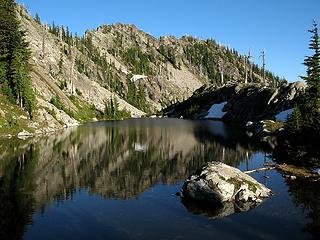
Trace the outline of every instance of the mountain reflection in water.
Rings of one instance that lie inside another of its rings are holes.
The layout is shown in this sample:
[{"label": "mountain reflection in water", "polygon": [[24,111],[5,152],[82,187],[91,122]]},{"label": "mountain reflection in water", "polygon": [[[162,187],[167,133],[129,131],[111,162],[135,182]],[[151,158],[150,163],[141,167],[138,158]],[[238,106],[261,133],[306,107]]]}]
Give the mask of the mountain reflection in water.
[{"label": "mountain reflection in water", "polygon": [[192,121],[168,119],[141,119],[133,120],[95,123],[64,131],[50,136],[24,140],[0,140],[0,239],[22,239],[26,230],[26,226],[33,224],[33,215],[38,212],[45,212],[46,207],[56,202],[62,202],[72,198],[77,191],[84,189],[90,194],[97,195],[105,199],[125,200],[138,198],[142,193],[159,184],[171,185],[178,184],[186,178],[195,170],[209,161],[221,161],[233,166],[246,165],[257,151],[262,151],[259,147],[250,142],[245,135],[238,132],[233,128],[214,121]]}]

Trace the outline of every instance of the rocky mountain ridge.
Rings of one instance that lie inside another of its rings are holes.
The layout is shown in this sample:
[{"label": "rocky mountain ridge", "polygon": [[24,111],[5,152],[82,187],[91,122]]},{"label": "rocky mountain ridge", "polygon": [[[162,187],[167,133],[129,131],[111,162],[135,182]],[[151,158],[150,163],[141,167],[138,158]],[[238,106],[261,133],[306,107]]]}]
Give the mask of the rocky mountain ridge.
[{"label": "rocky mountain ridge", "polygon": [[[14,129],[13,134],[23,130],[32,133],[39,133],[50,132],[60,128],[76,125],[83,122],[105,119],[106,105],[111,105],[114,114],[106,117],[112,120],[115,116],[114,111],[121,111],[120,118],[124,116],[138,117],[157,112],[164,108],[188,98],[198,89],[205,84],[212,84],[219,86],[229,83],[238,84],[244,82],[258,83],[263,82],[268,85],[276,85],[280,82],[279,78],[248,61],[247,56],[242,56],[234,50],[220,45],[213,40],[201,40],[187,35],[179,39],[172,36],[164,37],[157,39],[132,25],[121,24],[103,25],[94,30],[87,31],[83,37],[73,36],[67,27],[42,24],[39,18],[33,18],[23,6],[17,6],[17,14],[19,19],[31,52],[31,77],[37,100],[37,109],[33,121],[24,120],[22,125],[18,120],[27,117],[19,111],[12,111],[12,106],[4,104],[1,111],[0,120],[0,132],[6,133],[5,129]],[[13,124],[6,119],[14,119]]]}]

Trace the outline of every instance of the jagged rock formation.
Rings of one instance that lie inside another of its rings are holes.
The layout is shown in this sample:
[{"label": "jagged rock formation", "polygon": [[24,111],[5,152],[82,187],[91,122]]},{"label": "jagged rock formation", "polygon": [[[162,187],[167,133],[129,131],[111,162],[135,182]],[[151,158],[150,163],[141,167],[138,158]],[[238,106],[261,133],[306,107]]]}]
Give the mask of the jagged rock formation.
[{"label": "jagged rock formation", "polygon": [[[288,109],[292,109],[299,98],[306,88],[305,83],[299,82],[292,83],[280,82],[277,87],[268,86],[263,84],[230,84],[220,87],[214,85],[204,86],[195,92],[193,96],[187,100],[167,108],[164,112],[164,114],[170,117],[180,117],[196,119],[201,119],[206,117],[211,109],[220,104],[222,104],[219,114],[216,113],[217,118],[227,121],[236,121],[245,125],[248,121],[254,122],[267,119],[276,120],[276,115]],[[214,113],[211,117],[215,118]]]}]

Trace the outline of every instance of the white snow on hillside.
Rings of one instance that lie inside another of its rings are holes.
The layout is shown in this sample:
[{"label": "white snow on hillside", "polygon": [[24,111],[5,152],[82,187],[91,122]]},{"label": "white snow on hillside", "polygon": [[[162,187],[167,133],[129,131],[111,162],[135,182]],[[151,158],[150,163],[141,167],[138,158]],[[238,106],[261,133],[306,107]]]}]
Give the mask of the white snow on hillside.
[{"label": "white snow on hillside", "polygon": [[286,121],[289,116],[293,113],[293,109],[289,109],[281,112],[277,115],[276,116],[276,120],[279,121]]},{"label": "white snow on hillside", "polygon": [[228,103],[226,102],[222,102],[224,103],[217,104],[213,104],[209,110],[207,116],[203,117],[206,118],[213,118],[220,119],[227,113],[223,112],[223,110],[224,106]]},{"label": "white snow on hillside", "polygon": [[147,76],[143,75],[133,75],[133,78],[132,76],[131,81],[136,82],[134,81],[142,80],[148,78]]}]

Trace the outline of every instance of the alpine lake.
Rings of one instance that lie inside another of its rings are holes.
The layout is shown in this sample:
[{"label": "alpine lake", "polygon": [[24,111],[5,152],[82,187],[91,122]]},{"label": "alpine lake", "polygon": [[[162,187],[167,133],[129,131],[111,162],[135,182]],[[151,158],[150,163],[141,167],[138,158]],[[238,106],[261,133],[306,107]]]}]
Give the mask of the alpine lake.
[{"label": "alpine lake", "polygon": [[185,203],[175,194],[180,191],[185,179],[194,171],[206,163],[212,161],[220,161],[243,170],[249,170],[263,167],[264,162],[273,162],[269,152],[236,128],[225,125],[221,122],[209,120],[194,121],[175,119],[132,119],[121,121],[111,121],[92,123],[58,132],[51,135],[20,140],[16,138],[0,140],[0,239],[24,239],[28,240],[47,239],[92,239],[184,239],[315,239],[320,237],[320,182],[289,181],[277,170],[257,172],[250,175],[273,190],[273,195],[256,208],[243,212],[223,213],[218,209]]}]

